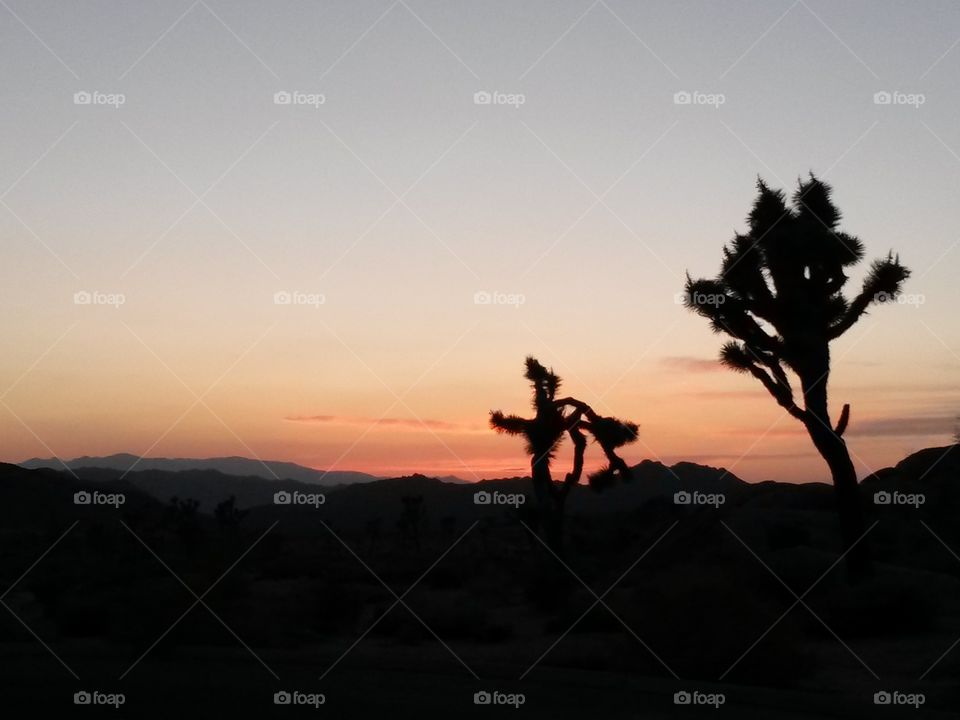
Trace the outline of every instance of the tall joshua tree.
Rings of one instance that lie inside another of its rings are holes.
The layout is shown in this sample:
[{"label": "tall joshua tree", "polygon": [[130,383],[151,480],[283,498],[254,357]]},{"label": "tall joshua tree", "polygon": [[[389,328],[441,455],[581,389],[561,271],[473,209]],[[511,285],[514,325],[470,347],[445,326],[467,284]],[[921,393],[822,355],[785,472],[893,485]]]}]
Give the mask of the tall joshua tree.
[{"label": "tall joshua tree", "polygon": [[[525,377],[531,382],[535,415],[532,419],[491,411],[490,424],[498,432],[524,436],[527,441],[527,450],[531,456],[531,471],[532,481],[547,544],[558,553],[562,550],[564,505],[570,489],[581,480],[588,433],[596,440],[606,455],[609,465],[590,476],[591,487],[600,488],[617,479],[629,480],[629,468],[617,454],[616,449],[638,438],[638,426],[633,423],[597,415],[589,405],[573,398],[555,398],[562,380],[532,357],[526,357]],[[562,483],[553,481],[550,467],[556,450],[566,433],[574,444],[573,467]]]},{"label": "tall joshua tree", "polygon": [[[860,240],[837,229],[842,215],[831,200],[831,188],[811,174],[810,179],[800,182],[789,207],[782,191],[769,188],[761,179],[757,183],[758,194],[747,220],[749,230],[746,235],[737,234],[723,249],[721,272],[715,280],[686,278],[686,305],[711,321],[712,330],[734,338],[722,347],[720,361],[732,370],[750,374],[759,380],[783,409],[803,423],[813,443],[829,467],[832,476],[844,547],[849,551],[863,535],[864,525],[856,472],[843,436],[849,420],[849,405],[844,405],[835,426],[828,411],[828,383],[831,366],[830,343],[851,328],[873,304],[895,298],[910,273],[892,253],[873,262],[860,292],[849,301],[842,291],[848,279],[843,270],[862,261],[865,249]],[[848,567],[856,574],[868,569],[869,557],[861,545],[848,555]],[[803,404],[797,404],[787,370],[798,377]]]}]

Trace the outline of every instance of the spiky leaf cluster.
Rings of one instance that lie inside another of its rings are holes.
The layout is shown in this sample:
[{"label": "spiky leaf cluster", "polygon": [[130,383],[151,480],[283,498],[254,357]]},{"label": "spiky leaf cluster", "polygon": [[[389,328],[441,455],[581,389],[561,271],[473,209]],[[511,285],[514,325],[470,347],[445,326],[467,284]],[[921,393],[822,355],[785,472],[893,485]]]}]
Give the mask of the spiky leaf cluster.
[{"label": "spiky leaf cluster", "polygon": [[791,369],[803,378],[825,369],[815,364],[828,362],[828,343],[843,334],[874,304],[896,298],[910,273],[892,253],[873,262],[859,293],[849,300],[843,292],[848,279],[845,270],[863,260],[864,246],[860,240],[839,230],[841,214],[831,198],[831,187],[811,174],[809,179],[799,182],[789,204],[782,190],[774,190],[758,179],[756,198],[747,219],[748,233],[738,234],[724,247],[720,274],[715,279],[687,279],[685,301],[687,307],[708,319],[714,331],[734,338],[722,347],[720,361],[734,371],[754,374],[781,405],[801,419],[805,413],[795,405],[785,369]]}]

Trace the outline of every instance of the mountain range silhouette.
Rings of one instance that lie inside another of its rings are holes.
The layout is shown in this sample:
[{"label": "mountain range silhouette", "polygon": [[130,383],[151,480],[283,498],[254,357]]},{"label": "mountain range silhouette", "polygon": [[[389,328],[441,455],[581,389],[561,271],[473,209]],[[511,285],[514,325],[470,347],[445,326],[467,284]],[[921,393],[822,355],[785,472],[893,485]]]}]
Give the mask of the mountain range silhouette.
[{"label": "mountain range silhouette", "polygon": [[81,468],[95,468],[117,470],[123,472],[130,470],[157,470],[162,471],[213,470],[227,475],[260,477],[270,479],[287,479],[329,486],[357,482],[367,482],[379,479],[378,476],[360,472],[335,470],[331,471],[318,470],[289,462],[277,461],[265,461],[237,456],[206,458],[146,458],[127,453],[118,453],[113,455],[96,457],[84,456],[69,460],[54,458],[31,458],[19,464],[23,467],[32,469],[47,468],[59,470],[65,467],[75,470]]}]

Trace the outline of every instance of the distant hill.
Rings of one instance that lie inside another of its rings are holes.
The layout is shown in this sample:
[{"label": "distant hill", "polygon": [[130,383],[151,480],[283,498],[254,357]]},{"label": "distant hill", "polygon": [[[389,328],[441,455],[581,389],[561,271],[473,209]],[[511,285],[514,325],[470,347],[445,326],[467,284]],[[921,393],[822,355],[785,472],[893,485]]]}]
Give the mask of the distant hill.
[{"label": "distant hill", "polygon": [[[67,463],[82,482],[103,485],[115,484],[123,476],[123,484],[166,504],[173,497],[197,499],[202,512],[211,512],[217,503],[233,495],[239,508],[269,506],[272,512],[274,492],[285,491],[317,492],[316,471],[285,463],[272,463],[308,471],[311,480],[265,478],[253,473],[241,475],[208,468],[182,468],[181,464],[218,462],[206,461],[147,459],[127,473],[136,456],[120,455],[107,458],[79,458]],[[485,480],[473,483],[454,477],[433,478],[418,474],[400,478],[384,479],[357,473],[331,473],[326,480],[335,475],[347,475],[354,481],[333,486],[324,481],[323,488],[331,507],[336,506],[338,520],[347,524],[360,523],[370,517],[394,515],[403,495],[422,495],[431,515],[456,517],[476,513],[479,508],[473,504],[473,494],[481,489],[530,494],[530,479],[526,477]],[[633,481],[599,494],[584,485],[576,487],[568,500],[569,512],[589,514],[630,510],[653,498],[669,496],[680,490],[735,494],[749,485],[726,470],[688,463],[679,463],[671,467],[647,459],[633,468]],[[30,460],[19,467],[42,470],[44,478],[61,477],[72,482],[77,482],[56,460]],[[238,458],[232,467],[239,472],[243,467],[261,466],[255,461]],[[480,508],[481,514],[501,514],[503,507]]]},{"label": "distant hill", "polygon": [[[632,468],[632,480],[598,494],[584,484],[574,487],[567,501],[568,514],[586,516],[635,511],[652,501],[672,504],[672,494],[681,490],[725,494],[727,507],[740,505],[745,512],[796,511],[822,511],[832,518],[833,492],[829,484],[748,483],[726,470],[683,461],[671,466],[646,459]],[[435,520],[442,518],[498,517],[511,511],[503,506],[474,505],[473,494],[480,490],[525,494],[531,506],[533,502],[530,477],[501,478],[469,483],[456,478],[433,478],[418,474],[399,478],[383,479],[356,473],[344,473],[352,478],[363,477],[368,481],[321,487],[326,496],[325,511],[333,513],[338,526],[359,527],[378,517],[393,521],[404,495],[422,495],[426,514]],[[318,492],[317,471],[286,463],[271,463],[278,468],[286,467],[303,469],[313,481],[267,479],[257,474],[237,475],[214,469],[137,469],[126,474],[121,484],[126,490],[165,504],[173,497],[197,499],[202,512],[211,513],[216,504],[233,495],[239,508],[252,509],[254,524],[284,517],[286,526],[314,525],[316,515],[311,509],[274,506],[273,495],[279,491]],[[925,492],[930,496],[928,511],[949,512],[960,503],[960,446],[924,449],[864,479],[864,502],[872,504],[872,493],[882,490]],[[107,458],[81,458],[70,462],[81,484],[108,488],[119,482],[132,460],[130,455]],[[44,468],[31,472],[7,464],[2,475],[24,481],[32,477],[41,493],[59,482],[73,487],[79,482],[67,472]],[[181,462],[217,463],[214,459],[207,461],[150,460],[143,463],[178,467]],[[237,458],[233,468],[260,466],[258,462]],[[121,467],[115,469],[95,466],[105,460]],[[28,493],[28,487],[18,483],[19,492]]]},{"label": "distant hill", "polygon": [[[513,512],[510,507],[474,504],[474,494],[482,490],[527,495],[526,504],[534,504],[529,476],[456,483],[417,474],[409,476],[335,488],[326,493],[328,510],[336,509],[335,520],[338,528],[359,528],[370,519],[379,518],[391,521],[396,517],[402,496],[422,495],[424,512],[433,522],[445,517],[458,522],[475,517],[500,517]],[[600,493],[583,484],[574,487],[567,501],[567,510],[570,514],[589,515],[632,511],[657,498],[672,499],[673,493],[682,490],[709,493],[723,492],[732,500],[754,487],[724,469],[683,462],[669,467],[657,461],[646,460],[633,467],[633,480]],[[313,510],[271,506],[255,508],[255,521],[264,523],[283,518],[285,527],[293,527],[299,523],[306,527],[315,523]]]},{"label": "distant hill", "polygon": [[453,475],[447,476],[441,476],[437,478],[439,480],[445,483],[462,484],[470,484],[472,481],[461,478]]},{"label": "distant hill", "polygon": [[156,500],[126,480],[117,483],[117,476],[106,478],[76,478],[65,472],[42,468],[33,470],[0,462],[0,525],[5,533],[21,530],[35,531],[52,528],[59,532],[68,523],[77,519],[116,519],[119,513],[109,506],[75,505],[74,493],[82,490],[109,493],[124,493],[125,499],[121,513],[141,512],[148,509],[160,510],[161,506]]},{"label": "distant hill", "polygon": [[934,486],[947,486],[951,489],[960,488],[960,444],[941,447],[923,449],[903,459],[895,467],[882,469],[864,479],[864,485],[880,489],[887,485],[906,486],[916,484],[918,488]]},{"label": "distant hill", "polygon": [[[243,508],[272,503],[274,494],[282,490],[314,493],[320,490],[328,494],[334,488],[292,480],[276,480],[253,476],[237,476],[225,474],[216,470],[186,470],[173,472],[162,470],[132,471],[125,476],[124,482],[157,500],[166,503],[173,497],[198,501],[201,512],[212,512],[217,503],[233,496],[238,508]],[[101,468],[77,468],[75,472],[83,482],[102,483],[116,482],[124,473],[120,471]]]},{"label": "distant hill", "polygon": [[327,486],[356,483],[370,482],[381,478],[361,472],[347,471],[322,471],[287,462],[263,461],[241,457],[226,457],[199,459],[189,458],[143,458],[138,460],[138,456],[126,452],[103,457],[85,456],[61,462],[58,458],[35,458],[22,462],[20,466],[30,469],[46,468],[62,470],[64,464],[74,470],[81,468],[99,468],[124,472],[133,467],[135,471],[154,470],[172,472],[195,470],[211,470],[228,475],[242,477],[256,477],[272,480],[282,479]]}]

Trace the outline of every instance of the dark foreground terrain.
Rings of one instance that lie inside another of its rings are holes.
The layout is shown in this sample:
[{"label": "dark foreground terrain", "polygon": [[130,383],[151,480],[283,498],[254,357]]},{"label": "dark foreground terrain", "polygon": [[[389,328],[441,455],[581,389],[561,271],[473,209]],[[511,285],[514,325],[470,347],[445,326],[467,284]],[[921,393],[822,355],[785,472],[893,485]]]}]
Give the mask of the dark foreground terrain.
[{"label": "dark foreground terrain", "polygon": [[[823,485],[747,484],[722,471],[684,463],[669,469],[651,461],[636,467],[633,482],[598,495],[583,487],[573,493],[562,560],[539,542],[532,505],[474,504],[474,492],[483,489],[501,498],[528,491],[523,478],[465,486],[417,476],[334,488],[229,476],[211,471],[121,473],[110,469],[49,470],[0,465],[0,594],[0,657],[4,718],[77,711],[120,717],[326,715],[330,717],[526,717],[679,718],[686,717],[805,718],[960,717],[960,496],[960,449],[927,449],[863,481],[870,529],[864,538],[876,562],[872,578],[850,585],[840,555],[831,488]],[[709,504],[676,504],[679,490]],[[297,497],[290,505],[272,503],[278,490]],[[90,692],[91,707],[74,705],[77,692]],[[274,704],[277,692],[290,692],[291,705]],[[75,504],[77,492],[90,492],[91,504]],[[475,704],[475,694],[490,692],[491,704]]]}]

